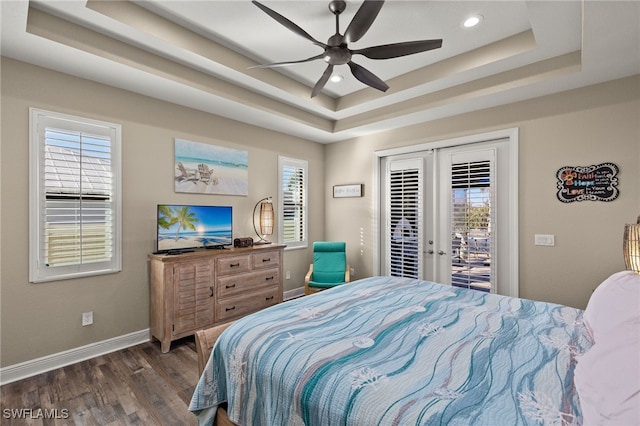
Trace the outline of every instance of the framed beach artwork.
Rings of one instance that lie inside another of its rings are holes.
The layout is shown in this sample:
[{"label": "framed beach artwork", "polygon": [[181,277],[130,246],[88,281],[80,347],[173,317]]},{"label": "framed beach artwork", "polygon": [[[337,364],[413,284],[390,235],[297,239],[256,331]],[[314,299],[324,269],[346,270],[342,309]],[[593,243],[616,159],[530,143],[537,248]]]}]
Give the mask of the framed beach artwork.
[{"label": "framed beach artwork", "polygon": [[184,140],[175,138],[175,159],[174,170],[175,192],[248,196],[248,151]]}]

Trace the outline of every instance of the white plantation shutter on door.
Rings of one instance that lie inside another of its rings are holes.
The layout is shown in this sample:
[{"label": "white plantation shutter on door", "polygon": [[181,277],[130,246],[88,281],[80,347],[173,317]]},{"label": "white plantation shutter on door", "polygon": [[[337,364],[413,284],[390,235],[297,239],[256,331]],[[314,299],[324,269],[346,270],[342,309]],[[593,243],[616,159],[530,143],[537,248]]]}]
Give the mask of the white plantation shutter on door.
[{"label": "white plantation shutter on door", "polygon": [[386,258],[389,275],[416,278],[420,278],[422,269],[422,235],[423,211],[422,207],[423,173],[423,164],[421,159],[392,161],[389,166],[388,179],[387,210],[389,214],[386,228],[388,235],[387,253]]},{"label": "white plantation shutter on door", "polygon": [[32,163],[32,185],[31,190],[32,212],[31,223],[32,243],[35,256],[30,272],[32,282],[75,277],[81,275],[120,271],[119,202],[119,126],[94,121],[88,122],[81,119],[33,110],[32,115]]},{"label": "white plantation shutter on door", "polygon": [[495,202],[494,195],[494,174],[493,159],[460,161],[453,157],[451,167],[451,224],[452,242],[450,251],[452,255],[452,269],[451,284],[455,286],[491,291],[494,279],[493,266],[492,262],[495,244],[495,233],[492,226]]}]

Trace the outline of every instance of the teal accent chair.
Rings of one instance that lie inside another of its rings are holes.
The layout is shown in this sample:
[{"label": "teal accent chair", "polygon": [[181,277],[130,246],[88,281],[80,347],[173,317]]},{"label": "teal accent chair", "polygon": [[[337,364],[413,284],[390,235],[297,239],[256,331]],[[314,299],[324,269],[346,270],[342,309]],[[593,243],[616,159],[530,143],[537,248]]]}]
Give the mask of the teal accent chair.
[{"label": "teal accent chair", "polygon": [[305,295],[307,295],[330,288],[346,283],[350,281],[349,272],[349,268],[346,258],[346,242],[313,242],[313,261],[308,272],[305,277]]}]

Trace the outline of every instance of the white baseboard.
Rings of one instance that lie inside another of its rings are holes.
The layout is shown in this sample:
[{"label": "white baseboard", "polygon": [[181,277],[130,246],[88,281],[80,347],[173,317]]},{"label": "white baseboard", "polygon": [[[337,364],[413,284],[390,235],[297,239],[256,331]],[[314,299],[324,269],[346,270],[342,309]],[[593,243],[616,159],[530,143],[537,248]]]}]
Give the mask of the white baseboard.
[{"label": "white baseboard", "polygon": [[146,329],[76,348],[32,360],[9,366],[0,369],[0,385],[4,385],[16,381],[92,358],[150,341],[150,330]]},{"label": "white baseboard", "polygon": [[286,301],[300,297],[304,296],[304,287],[299,287],[294,289],[286,291],[283,294],[283,300]]},{"label": "white baseboard", "polygon": [[[146,329],[98,342],[17,364],[8,366],[0,369],[0,386],[30,377],[49,371],[99,356],[150,341],[150,330]],[[283,297],[284,301],[290,300],[299,297],[304,296],[304,287],[300,287],[284,292]]]}]

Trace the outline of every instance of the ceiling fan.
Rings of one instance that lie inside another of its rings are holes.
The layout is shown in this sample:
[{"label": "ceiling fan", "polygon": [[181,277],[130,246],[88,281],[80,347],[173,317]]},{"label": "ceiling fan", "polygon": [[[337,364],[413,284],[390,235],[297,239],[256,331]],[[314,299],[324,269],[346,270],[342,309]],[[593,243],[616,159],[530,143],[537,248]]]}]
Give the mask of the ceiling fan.
[{"label": "ceiling fan", "polygon": [[358,10],[344,33],[340,35],[339,22],[339,15],[346,9],[346,2],[342,0],[334,0],[329,3],[329,10],[335,15],[336,25],[336,33],[329,38],[326,44],[315,39],[298,25],[271,9],[257,1],[253,0],[252,3],[289,30],[307,39],[324,50],[324,53],[301,60],[260,65],[251,68],[271,68],[307,62],[319,59],[323,59],[328,65],[323,74],[314,86],[311,97],[315,97],[326,84],[333,71],[334,66],[347,64],[355,77],[364,84],[385,92],[389,87],[386,83],[365,68],[357,64],[351,60],[353,55],[359,54],[371,59],[387,59],[410,55],[442,47],[442,39],[425,40],[395,43],[352,50],[348,48],[348,43],[356,42],[364,36],[376,18],[382,6],[385,1],[365,0]]}]

